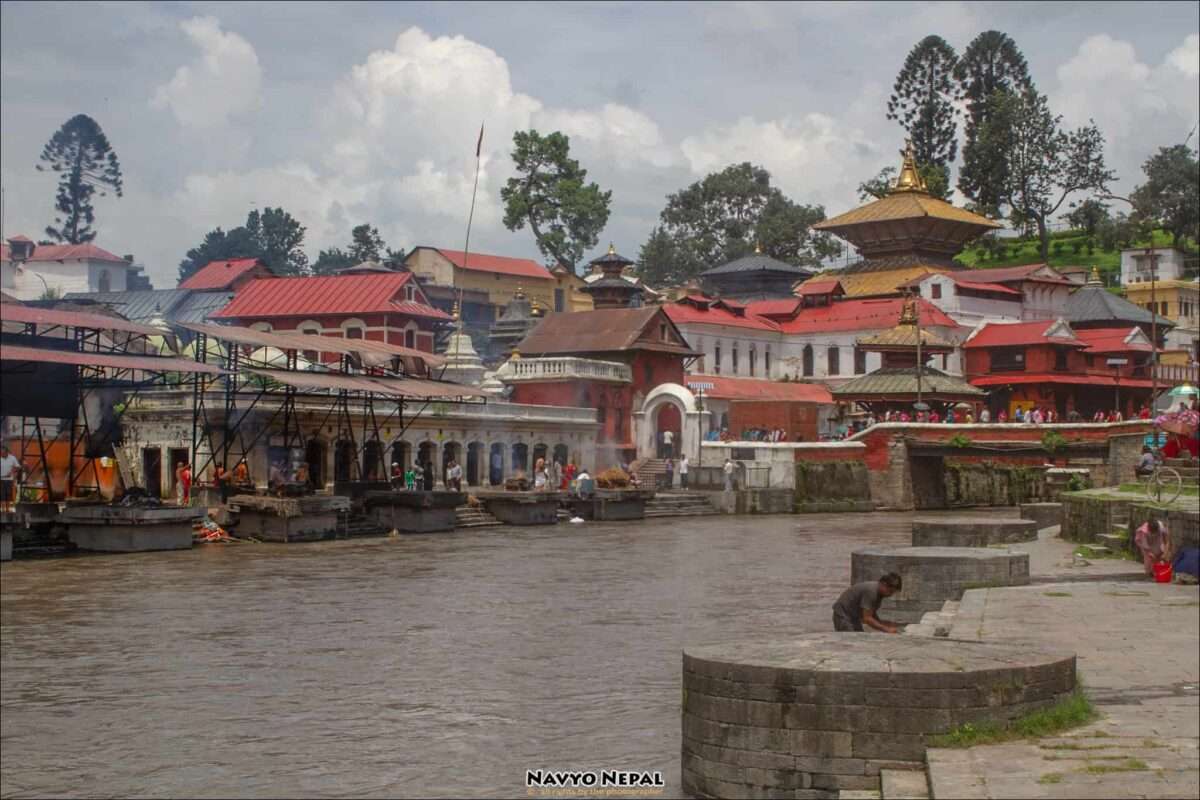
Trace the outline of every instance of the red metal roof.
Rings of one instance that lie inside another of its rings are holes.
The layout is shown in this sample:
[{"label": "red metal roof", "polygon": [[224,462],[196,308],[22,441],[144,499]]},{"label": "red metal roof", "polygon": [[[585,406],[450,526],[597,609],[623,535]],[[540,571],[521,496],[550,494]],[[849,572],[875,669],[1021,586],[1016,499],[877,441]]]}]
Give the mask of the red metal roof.
[{"label": "red metal roof", "polygon": [[801,300],[797,297],[790,298],[754,301],[748,304],[746,308],[747,313],[767,317],[787,317],[794,316],[800,308]]},{"label": "red metal roof", "polygon": [[437,247],[433,248],[459,268],[489,272],[539,279],[552,280],[553,276],[545,267],[530,259],[515,258],[478,253],[465,254],[461,251]]},{"label": "red metal roof", "polygon": [[156,328],[128,321],[122,318],[92,313],[39,308],[13,303],[2,303],[0,307],[0,321],[8,322],[27,323],[48,326],[60,326],[101,330],[118,331],[144,335],[162,335],[163,331]]},{"label": "red metal roof", "polygon": [[795,288],[798,295],[820,295],[833,293],[840,285],[840,281],[836,279],[829,279],[816,281],[810,280]]},{"label": "red metal roof", "polygon": [[181,327],[222,340],[255,347],[274,347],[281,350],[312,351],[342,354],[373,354],[391,357],[398,356],[420,358],[432,367],[444,364],[445,358],[430,353],[384,342],[366,339],[347,339],[341,337],[280,332],[265,332],[238,326],[215,325],[200,323],[179,323]]},{"label": "red metal roof", "polygon": [[178,288],[196,290],[226,289],[238,278],[262,263],[256,258],[240,258],[227,260],[211,261],[180,284]]},{"label": "red metal roof", "polygon": [[702,390],[705,398],[729,400],[785,401],[792,402],[833,403],[833,398],[828,388],[822,385],[796,382],[781,382],[762,379],[729,377],[725,376],[696,374],[686,376],[687,386],[694,391]]},{"label": "red metal roof", "polygon": [[711,301],[707,298],[692,297],[684,301],[664,305],[663,308],[668,317],[676,324],[696,323],[746,328],[774,332],[778,331],[778,325],[766,319],[752,315],[737,314],[720,305],[710,305]]},{"label": "red metal roof", "polygon": [[0,343],[0,360],[39,363],[71,364],[81,366],[161,372],[184,372],[214,374],[220,374],[224,371],[216,366],[181,358],[43,349],[5,343]]},{"label": "red metal roof", "polygon": [[1059,323],[1055,320],[1039,320],[1039,321],[1019,323],[988,323],[963,344],[963,348],[974,348],[1047,344],[1060,344],[1080,346],[1085,345],[1077,336],[1049,337],[1045,334]]},{"label": "red metal roof", "polygon": [[431,306],[405,300],[401,290],[412,277],[410,272],[373,273],[284,278],[255,279],[241,289],[231,303],[211,317],[215,319],[266,319],[278,317],[317,317],[322,316],[379,313],[395,313],[444,320],[452,319],[449,315]]},{"label": "red metal roof", "polygon": [[1141,332],[1138,327],[1114,329],[1109,328],[1091,329],[1083,329],[1076,331],[1076,337],[1088,345],[1087,351],[1098,353],[1133,352],[1140,352],[1151,353],[1153,349],[1148,341],[1144,342],[1140,341],[1130,342],[1126,341],[1131,335],[1138,339]]},{"label": "red metal roof", "polygon": [[1035,276],[1031,274],[1049,267],[1045,264],[1039,263],[1018,266],[965,270],[943,273],[953,278],[982,283],[1003,283],[1024,280],[1031,280],[1069,285],[1076,285],[1064,278],[1049,276]]},{"label": "red metal roof", "polygon": [[[797,334],[863,330],[873,330],[891,328],[898,325],[904,302],[904,298],[884,298],[880,299],[855,299],[836,301],[829,305],[802,309],[793,319],[780,321],[778,325],[783,332]],[[927,300],[922,299],[918,302],[921,325],[957,328],[959,324]]]},{"label": "red metal roof", "polygon": [[1015,375],[1017,374],[993,375],[970,379],[970,384],[977,386],[1015,385],[1024,384],[1055,384],[1112,386],[1143,388],[1152,387],[1153,382],[1148,379],[1121,378],[1117,380],[1115,376],[1048,373]]},{"label": "red metal roof", "polygon": [[[45,245],[35,245],[33,252],[26,261],[31,263],[36,262],[89,260],[116,263],[127,263],[124,259],[91,243],[83,244]],[[3,243],[0,247],[0,260],[11,260],[10,247]],[[9,239],[15,241],[30,241],[24,237],[14,236]]]}]

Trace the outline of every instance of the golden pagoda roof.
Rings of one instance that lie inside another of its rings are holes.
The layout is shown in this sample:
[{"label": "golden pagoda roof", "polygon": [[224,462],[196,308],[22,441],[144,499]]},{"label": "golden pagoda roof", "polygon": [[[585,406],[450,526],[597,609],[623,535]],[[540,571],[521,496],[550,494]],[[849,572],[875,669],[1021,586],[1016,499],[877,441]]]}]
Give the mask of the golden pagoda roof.
[{"label": "golden pagoda roof", "polygon": [[947,267],[922,265],[881,271],[850,273],[846,272],[830,272],[822,273],[799,285],[802,286],[808,283],[836,279],[840,282],[847,298],[873,296],[894,295],[901,291],[899,287],[930,273],[942,273],[950,271]]},{"label": "golden pagoda roof", "polygon": [[839,229],[873,223],[926,218],[955,222],[986,229],[1002,227],[999,223],[936,198],[929,194],[927,186],[917,167],[910,139],[901,153],[902,161],[900,172],[895,183],[887,196],[840,215],[813,225],[814,229],[842,233]]},{"label": "golden pagoda roof", "polygon": [[935,333],[918,326],[917,297],[910,295],[905,298],[898,325],[878,334],[859,338],[856,343],[866,350],[915,350],[919,344],[922,349],[932,352],[943,351],[948,352],[954,349],[953,344]]}]

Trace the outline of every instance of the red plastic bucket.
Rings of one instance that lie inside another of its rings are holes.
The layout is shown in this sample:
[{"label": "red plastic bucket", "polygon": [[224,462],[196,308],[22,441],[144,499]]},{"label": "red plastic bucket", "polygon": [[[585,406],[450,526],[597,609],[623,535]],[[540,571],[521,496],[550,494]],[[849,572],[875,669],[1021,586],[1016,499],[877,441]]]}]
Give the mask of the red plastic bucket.
[{"label": "red plastic bucket", "polygon": [[1170,583],[1173,576],[1172,564],[1162,562],[1153,564],[1153,570],[1155,582],[1160,583]]}]

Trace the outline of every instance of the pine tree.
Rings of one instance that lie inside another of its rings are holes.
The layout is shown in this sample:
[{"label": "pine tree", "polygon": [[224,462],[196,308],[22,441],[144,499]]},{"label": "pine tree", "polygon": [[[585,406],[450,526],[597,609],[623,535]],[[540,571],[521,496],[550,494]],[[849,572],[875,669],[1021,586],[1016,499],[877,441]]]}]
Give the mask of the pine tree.
[{"label": "pine tree", "polygon": [[888,105],[887,118],[899,122],[911,138],[918,166],[925,167],[935,165],[947,171],[957,155],[957,134],[955,102],[959,99],[959,85],[953,77],[958,61],[954,48],[939,36],[931,35],[921,40],[909,53],[895,83]]},{"label": "pine tree", "polygon": [[[105,188],[112,190],[119,198],[123,194],[122,174],[117,156],[98,123],[89,116],[81,114],[71,118],[53,135],[42,151],[40,160],[48,164],[51,171],[60,174],[55,206],[60,215],[55,218],[55,226],[47,226],[45,233],[55,241],[76,244],[90,242],[96,238],[97,233],[92,227],[95,217],[91,199],[99,187],[101,196],[107,195]],[[39,164],[36,169],[43,172],[46,168]]]},{"label": "pine tree", "polygon": [[955,76],[959,84],[959,95],[966,105],[966,120],[964,128],[963,162],[959,172],[958,188],[979,212],[995,217],[1000,214],[1002,188],[1008,183],[1006,152],[1000,144],[1008,137],[993,129],[988,140],[981,141],[981,129],[988,121],[997,93],[1009,93],[1031,90],[1033,86],[1025,59],[1015,43],[1007,34],[992,30],[979,34],[969,45],[956,65]]}]

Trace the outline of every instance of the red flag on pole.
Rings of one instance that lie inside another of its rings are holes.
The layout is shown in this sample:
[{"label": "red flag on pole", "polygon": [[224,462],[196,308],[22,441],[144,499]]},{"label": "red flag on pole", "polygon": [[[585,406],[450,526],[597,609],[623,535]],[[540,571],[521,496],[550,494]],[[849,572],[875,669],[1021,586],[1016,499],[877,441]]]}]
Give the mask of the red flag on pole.
[{"label": "red flag on pole", "polygon": [[477,159],[480,157],[481,153],[482,142],[484,130],[484,126],[482,122],[477,143],[476,154]]}]

